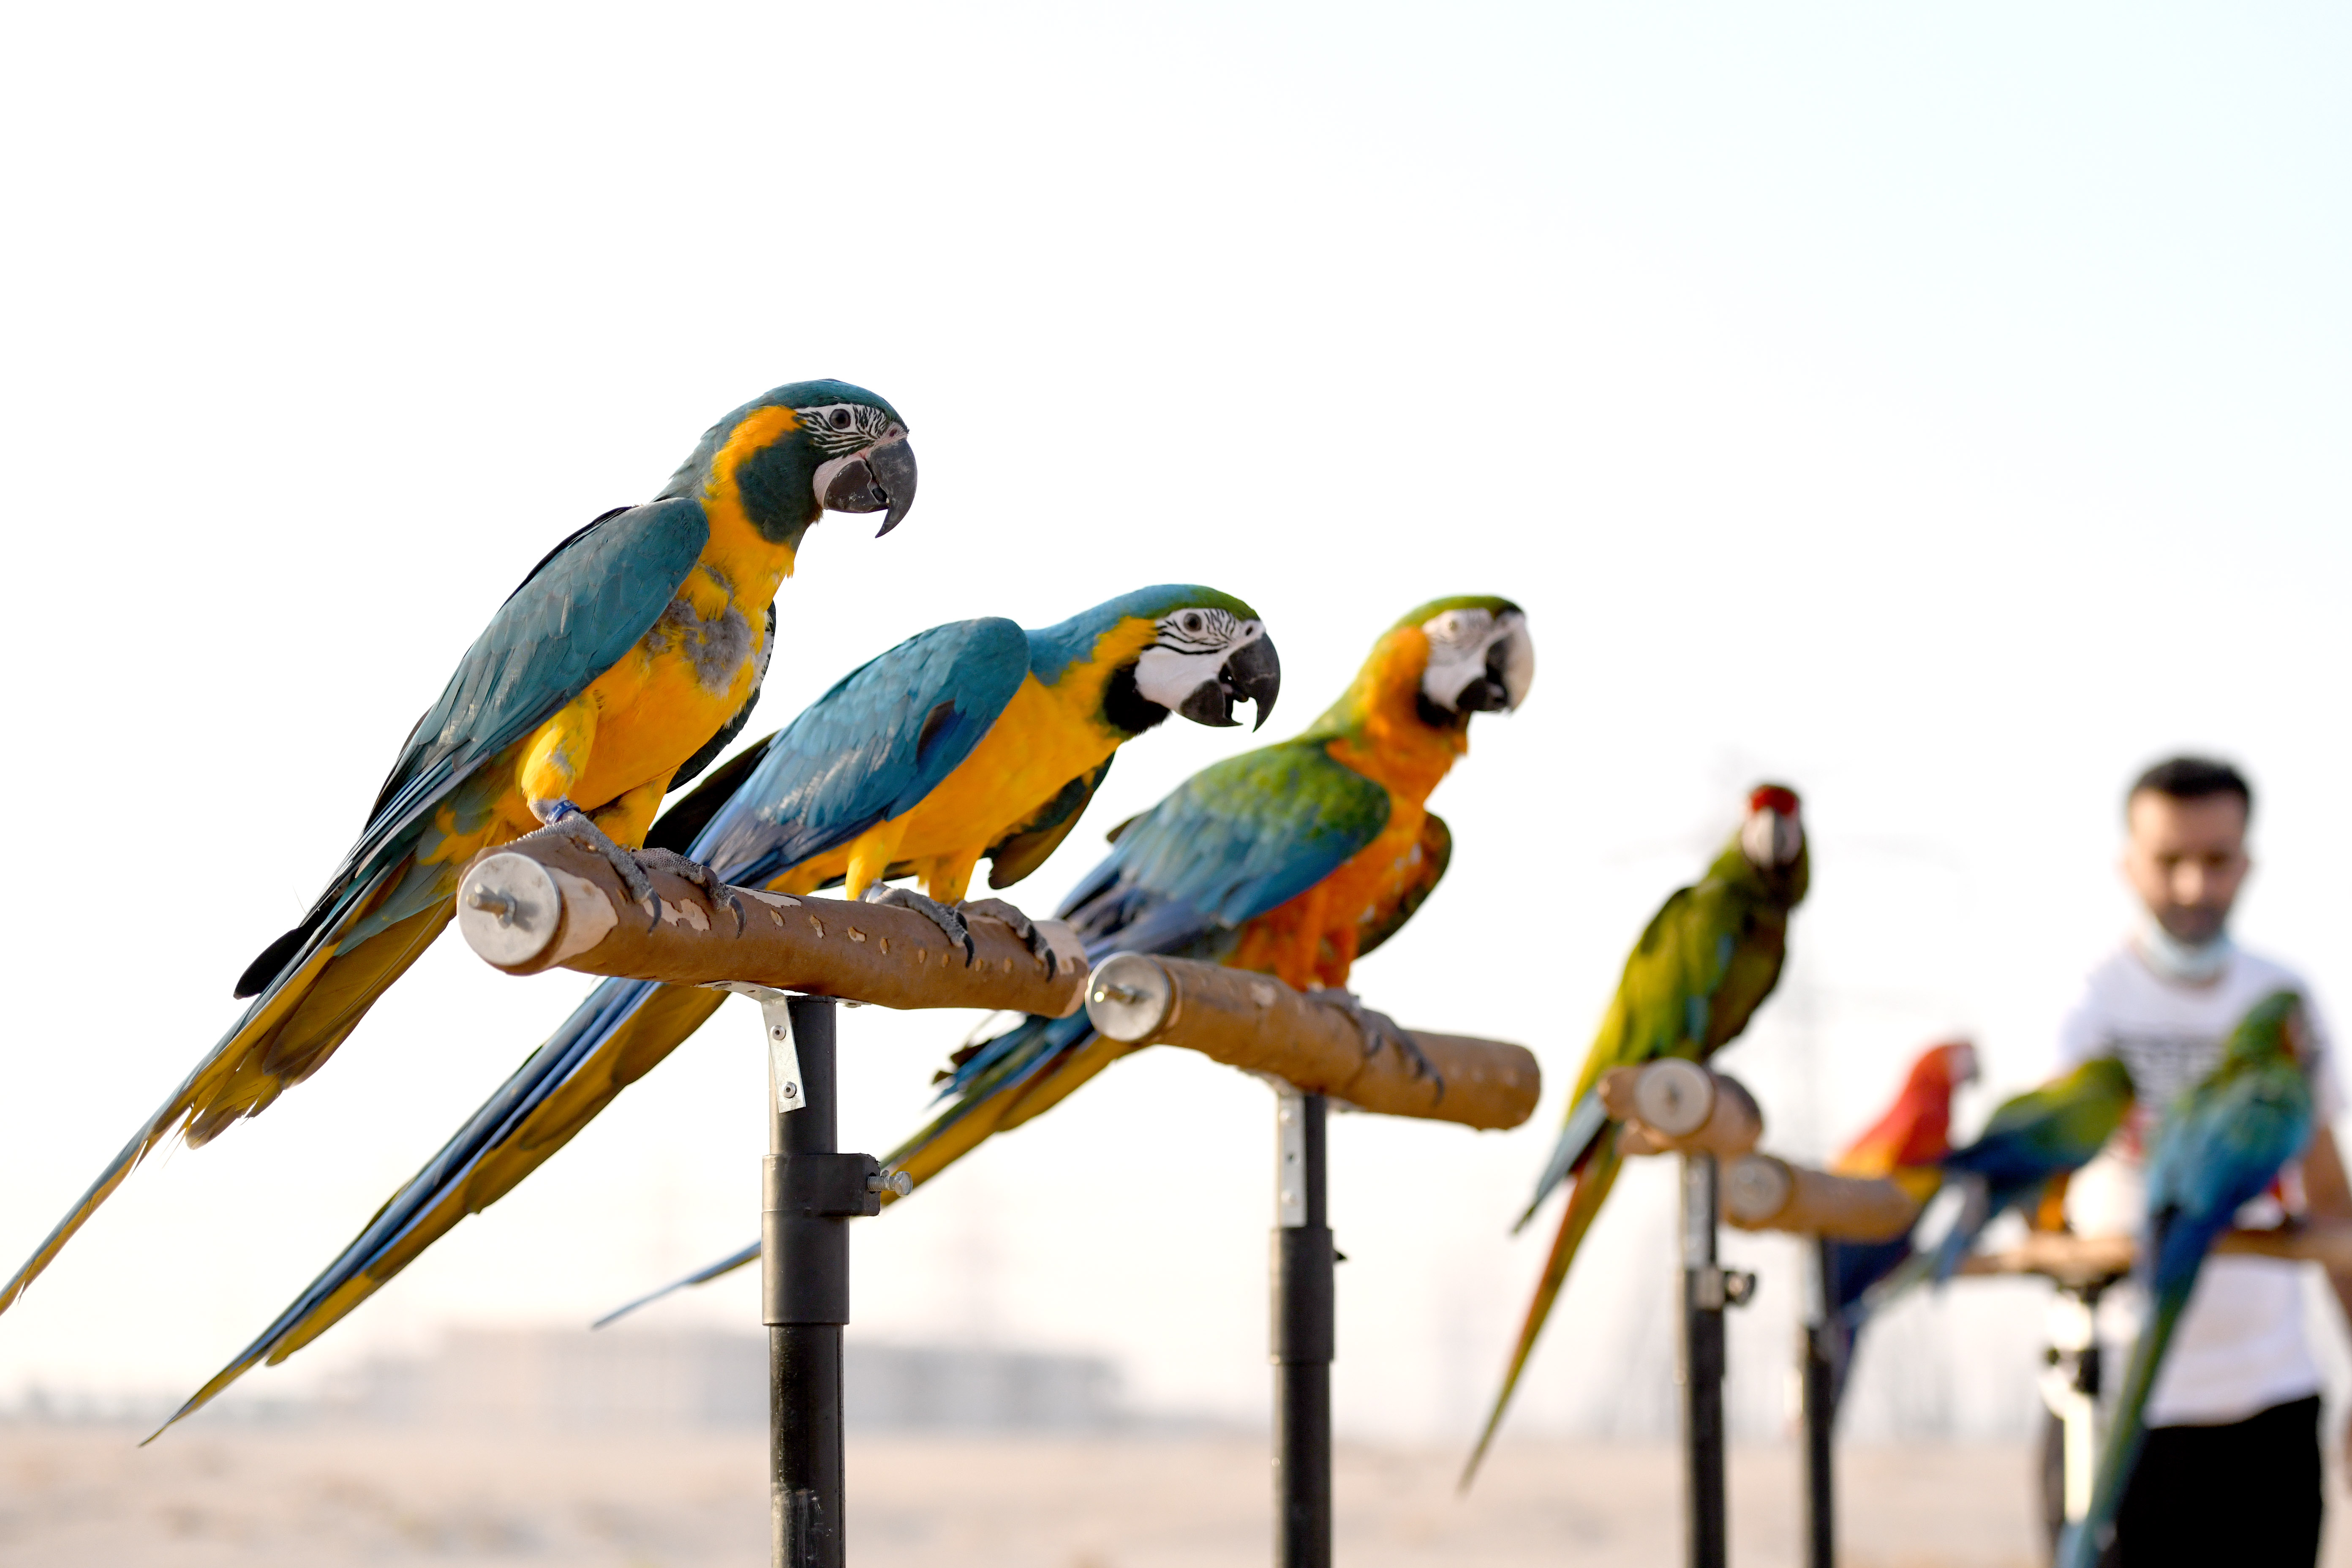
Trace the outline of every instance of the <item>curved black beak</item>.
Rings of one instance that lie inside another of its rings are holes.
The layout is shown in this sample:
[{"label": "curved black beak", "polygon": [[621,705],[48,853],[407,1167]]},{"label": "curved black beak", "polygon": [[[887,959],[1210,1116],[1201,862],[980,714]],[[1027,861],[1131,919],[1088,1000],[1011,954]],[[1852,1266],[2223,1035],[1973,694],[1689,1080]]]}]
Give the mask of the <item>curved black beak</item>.
[{"label": "curved black beak", "polygon": [[1487,652],[1483,677],[1465,687],[1455,700],[1454,706],[1457,712],[1497,712],[1508,710],[1512,705],[1507,677],[1507,649],[1504,642],[1498,640]]},{"label": "curved black beak", "polygon": [[1255,716],[1253,730],[1262,729],[1280,693],[1281,675],[1278,655],[1270,637],[1262,634],[1241,645],[1225,661],[1214,689],[1204,687],[1202,691],[1215,689],[1223,698],[1223,723],[1234,724],[1232,714],[1234,702],[1246,700],[1254,704]]},{"label": "curved black beak", "polygon": [[917,466],[907,439],[902,436],[884,441],[844,463],[827,483],[821,503],[828,510],[855,513],[887,511],[877,538],[890,532],[910,510],[917,488]]}]

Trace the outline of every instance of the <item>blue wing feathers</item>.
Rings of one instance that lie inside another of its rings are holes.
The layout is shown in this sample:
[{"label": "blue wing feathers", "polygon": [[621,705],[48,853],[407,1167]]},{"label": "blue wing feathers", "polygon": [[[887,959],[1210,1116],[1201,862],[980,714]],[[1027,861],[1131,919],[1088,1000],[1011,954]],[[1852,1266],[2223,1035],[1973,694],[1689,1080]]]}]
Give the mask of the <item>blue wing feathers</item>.
[{"label": "blue wing feathers", "polygon": [[410,853],[432,810],[479,767],[573,699],[615,662],[657,621],[708,542],[708,523],[698,503],[676,499],[607,514],[555,547],[509,597],[465,655],[441,696],[414,726],[371,811],[368,823],[303,921],[263,952],[237,983],[237,995],[253,995],[307,960],[377,884],[383,872]]},{"label": "blue wing feathers", "polygon": [[851,673],[764,745],[762,758],[711,816],[689,852],[731,880],[755,884],[808,858],[849,842],[876,825],[910,810],[963,762],[996,721],[1029,671],[1026,634],[1012,620],[983,618],[937,627],[909,639]]},{"label": "blue wing feathers", "polygon": [[1062,912],[1088,942],[1117,935],[1121,948],[1174,954],[1192,943],[1213,940],[1314,887],[1370,842],[1386,824],[1390,804],[1384,788],[1339,764],[1315,741],[1293,741],[1261,749],[1205,768],[1124,829],[1110,854],[1074,891]]}]

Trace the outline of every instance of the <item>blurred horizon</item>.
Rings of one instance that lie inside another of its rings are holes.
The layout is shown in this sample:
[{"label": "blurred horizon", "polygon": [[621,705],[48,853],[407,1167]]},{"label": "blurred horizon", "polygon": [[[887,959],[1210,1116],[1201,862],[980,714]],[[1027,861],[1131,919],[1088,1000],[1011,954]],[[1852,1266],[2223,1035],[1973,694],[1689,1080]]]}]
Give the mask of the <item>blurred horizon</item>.
[{"label": "blurred horizon", "polygon": [[[1,433],[26,625],[5,790],[17,892],[0,917],[20,977],[0,1040],[18,1128],[0,1147],[0,1268],[13,1268],[235,1016],[231,981],[305,906],[349,840],[401,738],[497,603],[548,546],[606,507],[650,495],[710,421],[773,384],[837,374],[887,396],[908,418],[924,483],[891,537],[835,516],[810,534],[751,737],[774,730],[852,666],[928,625],[985,613],[1041,626],[1145,582],[1201,580],[1252,601],[1279,643],[1287,692],[1263,741],[1313,718],[1399,613],[1441,591],[1507,592],[1528,608],[1539,668],[1524,709],[1475,721],[1471,752],[1433,798],[1457,846],[1446,883],[1353,985],[1406,1024],[1526,1042],[1548,1076],[1536,1119],[1508,1135],[1349,1116],[1329,1135],[1340,1269],[1337,1420],[1359,1437],[1465,1447],[1499,1373],[1557,1212],[1508,1237],[1625,953],[1655,906],[1702,868],[1759,776],[1802,791],[1815,867],[1781,989],[1720,1064],[1757,1090],[1775,1152],[1819,1159],[1868,1123],[1929,1040],[1969,1033],[1986,1064],[1960,1123],[2043,1074],[2071,990],[2128,917],[2115,869],[2123,787],[2151,759],[2195,749],[2241,761],[2260,795],[2240,939],[2303,970],[2326,1010],[2352,1006],[2340,802],[2352,745],[2326,702],[2346,671],[2352,250],[2350,17],[2309,5],[2247,14],[2171,7],[1318,7],[514,10],[426,5],[367,15],[240,5],[20,16],[1,188],[23,240],[7,258]],[[1262,1415],[1273,1116],[1265,1088],[1196,1058],[1145,1052],[855,1234],[854,1334],[1107,1357],[1142,1405]],[[572,1006],[584,982],[494,974],[454,939],[440,942],[315,1078],[204,1149],[153,1156],[0,1325],[0,1388],[194,1389],[264,1327]],[[756,1234],[761,1065],[752,1009],[738,1001],[488,1215],[472,1218],[316,1345],[239,1387],[284,1397],[458,1325],[581,1323]],[[1504,1436],[1657,1436],[1671,1415],[1666,1171],[1632,1171],[1581,1258]],[[2008,1436],[2032,1417],[2041,1305],[2034,1286],[1985,1283],[1911,1303],[1866,1339],[1850,1436]],[[975,1018],[844,1014],[842,1146],[886,1151],[923,1118],[930,1078]],[[1087,820],[1013,899],[1045,913],[1102,853],[1102,832],[1250,737],[1171,723],[1123,751]],[[1784,1242],[1735,1239],[1763,1291],[1732,1330],[1736,1429],[1778,1432],[1798,1285]],[[757,1322],[751,1270],[647,1312],[664,1329]]]}]

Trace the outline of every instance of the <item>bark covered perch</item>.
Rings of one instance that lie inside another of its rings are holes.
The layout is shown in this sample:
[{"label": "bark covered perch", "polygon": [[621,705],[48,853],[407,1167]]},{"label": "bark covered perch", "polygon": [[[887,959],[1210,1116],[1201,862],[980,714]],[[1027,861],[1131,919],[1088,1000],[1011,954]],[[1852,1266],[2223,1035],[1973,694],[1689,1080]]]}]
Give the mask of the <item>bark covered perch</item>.
[{"label": "bark covered perch", "polygon": [[479,956],[506,973],[529,975],[559,966],[594,974],[687,984],[741,982],[899,1008],[971,1007],[1068,1016],[1086,994],[1087,961],[1074,933],[1059,922],[1039,921],[1057,957],[1054,977],[1010,927],[982,913],[970,920],[975,952],[971,963],[934,923],[908,909],[735,889],[745,917],[739,933],[735,912],[722,899],[715,909],[699,889],[665,872],[651,872],[656,908],[633,901],[605,859],[567,839],[530,837],[479,855],[467,867],[457,898],[459,931]]},{"label": "bark covered perch", "polygon": [[[2068,1232],[2030,1232],[2019,1245],[1997,1253],[1978,1254],[1962,1260],[1959,1272],[1973,1275],[2038,1274],[2067,1282],[2111,1279],[2129,1271],[2137,1251],[2133,1237],[2123,1236],[2082,1236]],[[2235,1230],[2223,1233],[2214,1243],[2213,1253],[2263,1256],[2318,1262],[2333,1273],[2352,1273],[2352,1225],[2298,1225],[2270,1230]]]},{"label": "bark covered perch", "polygon": [[1517,1127],[1531,1115],[1540,1093],[1540,1068],[1522,1046],[1407,1030],[1444,1085],[1418,1073],[1408,1057],[1387,1040],[1367,1053],[1367,1037],[1357,1019],[1332,1003],[1294,990],[1272,977],[1192,961],[1122,952],[1103,962],[1086,994],[1090,1020],[1100,1033],[1121,1043],[1181,1045],[1231,1066],[1284,1079],[1305,1092],[1325,1094],[1370,1112],[1451,1121],[1488,1131]]},{"label": "bark covered perch", "polygon": [[1724,1215],[1730,1224],[1741,1229],[1787,1231],[1852,1241],[1873,1242],[1890,1240],[1905,1233],[1916,1219],[1921,1206],[1894,1181],[1839,1176],[1797,1165],[1771,1155],[1749,1153],[1728,1164],[1724,1176]]}]

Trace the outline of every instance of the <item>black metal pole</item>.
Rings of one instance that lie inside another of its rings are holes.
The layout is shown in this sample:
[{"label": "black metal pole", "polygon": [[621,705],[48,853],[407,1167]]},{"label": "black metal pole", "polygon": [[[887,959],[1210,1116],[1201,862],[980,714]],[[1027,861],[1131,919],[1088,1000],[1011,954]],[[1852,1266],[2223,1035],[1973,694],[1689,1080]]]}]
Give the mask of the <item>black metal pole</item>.
[{"label": "black metal pole", "polygon": [[845,1560],[841,1331],[849,1319],[848,1217],[879,1212],[879,1168],[870,1156],[840,1154],[836,1148],[835,1004],[830,998],[793,996],[765,1007],[771,1038],[771,1152],[765,1163],[761,1249],[763,1321],[769,1328],[771,1357],[772,1568],[842,1568]]},{"label": "black metal pole", "polygon": [[1332,1559],[1330,1367],[1335,1352],[1334,1267],[1336,1257],[1326,1203],[1326,1096],[1277,1090],[1277,1226],[1274,1233],[1271,1352],[1276,1367],[1276,1563],[1279,1568],[1329,1568]]},{"label": "black metal pole", "polygon": [[1799,1334],[1800,1398],[1804,1439],[1803,1471],[1808,1568],[1835,1568],[1835,1533],[1832,1438],[1840,1363],[1839,1328],[1831,1321],[1830,1289],[1832,1242],[1814,1237],[1807,1248],[1808,1284],[1805,1316]]},{"label": "black metal pole", "polygon": [[1725,1458],[1722,1386],[1725,1369],[1725,1275],[1717,1263],[1717,1164],[1712,1154],[1685,1154],[1682,1168],[1682,1275],[1684,1325],[1680,1370],[1685,1396],[1686,1560],[1691,1568],[1723,1568],[1727,1561]]}]

